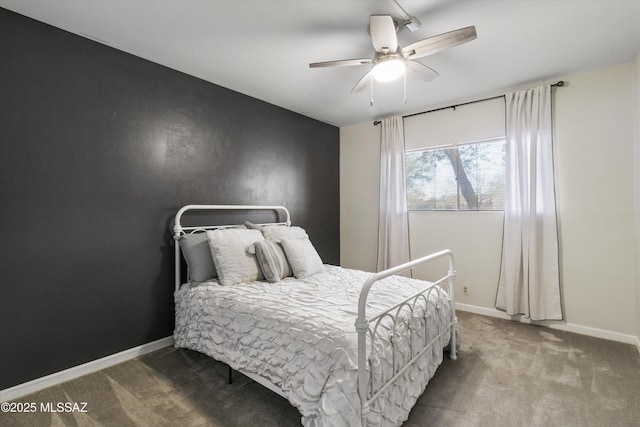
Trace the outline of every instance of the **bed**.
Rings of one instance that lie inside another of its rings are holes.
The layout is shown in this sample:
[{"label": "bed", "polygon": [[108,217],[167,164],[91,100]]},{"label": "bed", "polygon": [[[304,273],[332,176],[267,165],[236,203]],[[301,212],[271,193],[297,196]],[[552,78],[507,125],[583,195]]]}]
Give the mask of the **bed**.
[{"label": "bed", "polygon": [[[458,346],[453,291],[455,277],[454,260],[451,251],[445,250],[378,273],[371,273],[324,264],[303,228],[292,226],[289,212],[284,206],[186,205],[177,212],[173,228],[175,242],[175,346],[201,352],[224,363],[284,397],[301,412],[301,423],[306,426],[382,426],[402,424],[442,361],[446,349],[454,360]],[[413,279],[398,274],[440,258],[448,258],[448,272],[434,283]],[[256,223],[241,220],[213,225],[205,214],[213,212],[268,212],[276,220]]]}]

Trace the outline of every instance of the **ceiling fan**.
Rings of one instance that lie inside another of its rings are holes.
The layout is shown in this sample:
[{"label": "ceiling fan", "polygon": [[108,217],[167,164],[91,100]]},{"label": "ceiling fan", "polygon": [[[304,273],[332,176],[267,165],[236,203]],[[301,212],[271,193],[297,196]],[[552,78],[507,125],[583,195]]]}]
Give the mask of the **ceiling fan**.
[{"label": "ceiling fan", "polygon": [[473,40],[477,38],[476,30],[474,26],[467,27],[417,41],[403,48],[398,45],[396,33],[396,24],[390,15],[370,15],[370,32],[375,55],[371,58],[352,59],[310,63],[310,68],[315,68],[341,66],[372,65],[372,69],[360,79],[351,91],[353,93],[361,91],[371,83],[372,78],[378,81],[392,81],[404,75],[413,78],[428,82],[436,78],[439,74],[429,67],[415,60]]}]

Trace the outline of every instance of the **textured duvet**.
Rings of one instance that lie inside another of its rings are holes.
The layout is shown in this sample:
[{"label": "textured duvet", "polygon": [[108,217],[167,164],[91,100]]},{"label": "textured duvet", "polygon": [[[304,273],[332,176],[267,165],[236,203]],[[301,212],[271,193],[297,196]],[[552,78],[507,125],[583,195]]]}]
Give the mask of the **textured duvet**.
[{"label": "textured duvet", "polygon": [[[278,386],[302,415],[302,424],[306,426],[360,426],[360,401],[357,388],[357,334],[354,327],[360,290],[370,273],[326,265],[325,271],[302,280],[288,278],[278,283],[256,282],[224,287],[212,281],[198,284],[184,284],[175,294],[176,312],[175,345],[204,353],[238,370],[258,374]],[[449,332],[436,339],[440,331],[449,330],[450,306],[445,292],[436,286],[426,299],[420,299],[411,316],[409,307],[403,307],[399,317],[404,320],[396,325],[401,337],[391,339],[392,321],[386,317],[378,329],[373,349],[367,344],[373,386],[393,376],[393,363],[397,367],[411,358],[411,349],[435,339],[435,345],[428,351],[373,403],[366,424],[373,426],[399,425],[407,419],[409,412],[443,359],[443,348],[449,343]],[[393,276],[374,284],[368,298],[367,317],[371,316],[432,285],[428,282]]]}]

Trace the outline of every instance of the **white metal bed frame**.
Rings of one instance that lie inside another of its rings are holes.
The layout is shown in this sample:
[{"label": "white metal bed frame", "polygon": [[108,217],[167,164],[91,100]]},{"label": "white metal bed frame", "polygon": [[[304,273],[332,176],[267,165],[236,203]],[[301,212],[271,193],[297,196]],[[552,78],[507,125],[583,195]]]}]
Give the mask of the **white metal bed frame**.
[{"label": "white metal bed frame", "polygon": [[[371,403],[377,398],[399,377],[446,333],[450,330],[449,350],[451,360],[457,359],[457,336],[458,322],[455,311],[454,284],[456,276],[453,253],[449,250],[444,250],[374,274],[364,284],[359,297],[358,310],[355,326],[358,336],[358,373],[358,391],[361,403],[360,419],[363,427],[365,426]],[[397,350],[392,347],[393,362],[393,376],[374,388],[373,378],[368,369],[369,364],[367,356],[367,336],[370,337],[370,352],[375,352],[374,343],[380,323],[387,318],[393,320],[393,332],[396,333],[396,323],[401,310],[410,310],[411,315],[420,299],[429,306],[429,294],[436,292],[445,285],[451,308],[451,314],[448,324],[434,336],[425,336],[426,344],[413,349],[413,341],[410,341],[411,351],[411,359],[403,365],[396,366],[395,355]],[[449,266],[447,275],[433,282],[434,286],[429,287],[396,304],[392,307],[367,319],[367,297],[373,285],[382,279],[443,257],[447,257]],[[176,213],[173,229],[175,244],[175,291],[182,286],[180,246],[177,241],[185,234],[236,226],[238,224],[218,225],[183,226],[181,222],[183,215],[190,211],[238,211],[247,210],[257,211],[261,210],[285,212],[285,222],[264,223],[260,225],[291,225],[290,214],[287,208],[283,206],[245,205],[186,205]],[[248,377],[278,394],[286,398],[284,392],[269,380],[253,373],[239,371]]]}]

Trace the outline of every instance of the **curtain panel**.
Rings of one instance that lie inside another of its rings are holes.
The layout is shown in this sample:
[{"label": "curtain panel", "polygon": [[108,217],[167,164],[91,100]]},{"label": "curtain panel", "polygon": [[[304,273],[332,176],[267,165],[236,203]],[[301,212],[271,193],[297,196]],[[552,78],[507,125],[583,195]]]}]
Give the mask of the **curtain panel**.
[{"label": "curtain panel", "polygon": [[506,94],[506,162],[504,228],[502,257],[496,302],[496,307],[511,315],[521,314],[533,320],[559,320],[563,319],[560,296],[559,266],[553,159],[551,105],[551,87],[547,85],[533,89]]},{"label": "curtain panel", "polygon": [[406,200],[405,151],[403,119],[400,115],[381,120],[380,161],[380,182],[378,242],[377,271],[381,271],[410,261],[409,246],[408,216]]}]

